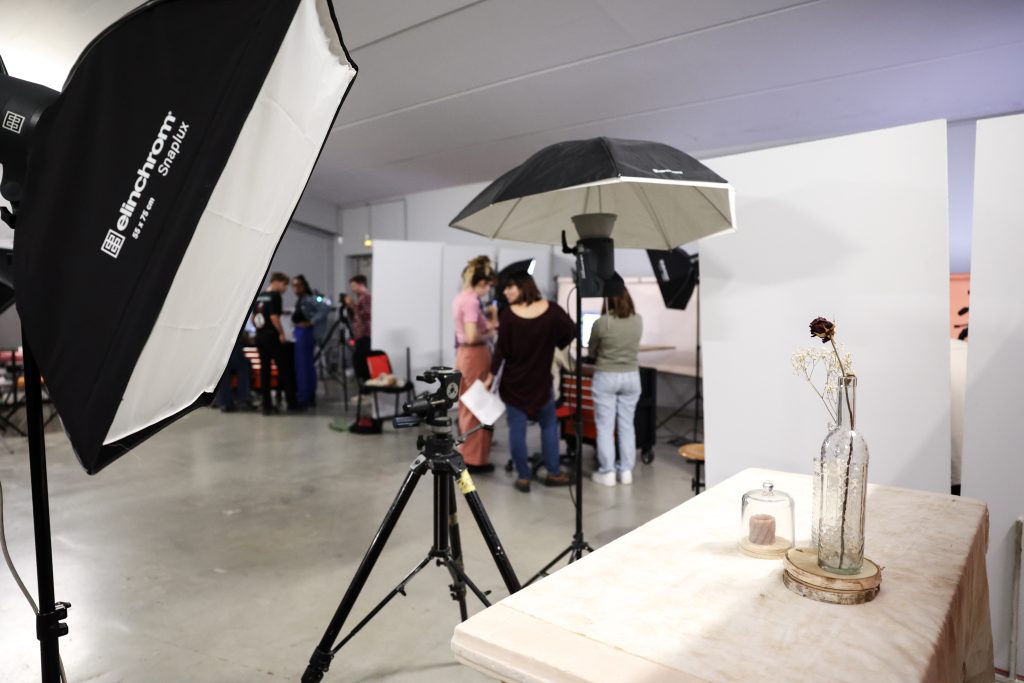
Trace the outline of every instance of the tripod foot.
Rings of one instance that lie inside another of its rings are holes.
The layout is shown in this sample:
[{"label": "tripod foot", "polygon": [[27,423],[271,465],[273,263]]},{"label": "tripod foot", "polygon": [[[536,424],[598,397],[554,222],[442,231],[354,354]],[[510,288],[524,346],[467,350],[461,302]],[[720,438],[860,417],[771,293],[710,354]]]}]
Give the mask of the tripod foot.
[{"label": "tripod foot", "polygon": [[306,669],[301,679],[301,683],[320,683],[329,669],[333,656],[332,652],[317,648],[314,652]]}]

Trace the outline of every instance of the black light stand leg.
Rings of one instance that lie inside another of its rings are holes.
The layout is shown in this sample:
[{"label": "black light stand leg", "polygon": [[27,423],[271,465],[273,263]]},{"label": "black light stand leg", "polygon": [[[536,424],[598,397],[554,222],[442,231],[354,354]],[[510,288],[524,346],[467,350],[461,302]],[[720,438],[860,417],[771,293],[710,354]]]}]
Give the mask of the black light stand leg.
[{"label": "black light stand leg", "polygon": [[469,617],[466,602],[466,585],[457,516],[454,503],[454,485],[450,472],[434,472],[435,539],[431,554],[439,556],[439,564],[444,565],[449,572],[452,582],[449,586],[452,599],[458,603],[462,622]]},{"label": "black light stand leg", "polygon": [[521,586],[508,557],[493,525],[474,486],[467,470],[463,469],[458,474],[458,485],[464,496],[491,555],[510,594],[517,592]]},{"label": "black light stand leg", "polygon": [[68,603],[57,603],[55,598],[45,450],[40,373],[27,341],[23,341],[27,423],[35,540],[37,575],[39,595],[39,613],[36,626],[37,636],[40,642],[42,683],[59,683],[61,676],[58,637],[68,634],[68,626],[61,621],[67,617]]},{"label": "black light stand leg", "polygon": [[[570,564],[583,556],[584,552],[593,552],[593,548],[585,540],[583,527],[582,478],[583,392],[582,317],[582,295],[580,287],[579,274],[583,272],[583,246],[578,244],[575,248],[576,262],[576,324],[577,328],[576,341],[576,409],[574,419],[574,424],[576,435],[574,453],[575,496],[574,500],[575,512],[575,528],[572,541],[569,546],[526,582],[527,586],[546,575],[548,570],[568,555]],[[566,240],[563,232],[563,245]]]},{"label": "black light stand leg", "polygon": [[[703,430],[698,430],[698,424],[703,425],[702,363],[701,327],[700,314],[700,290],[698,286],[696,297],[696,337],[695,341],[696,357],[695,392],[693,396],[657,425],[658,430],[670,420],[679,415],[692,404],[694,408],[692,432],[687,432],[684,436],[671,439],[669,443],[675,446],[680,446],[686,443],[701,441],[699,437],[703,434]],[[686,438],[692,435],[690,439]]]},{"label": "black light stand leg", "polygon": [[[397,495],[382,522],[359,566],[321,641],[315,650],[302,677],[302,683],[319,683],[328,670],[332,659],[337,650],[334,644],[341,630],[399,518],[421,477],[428,467],[428,460],[421,455],[414,461],[401,486]],[[372,618],[372,614],[360,623],[359,628]],[[407,579],[412,577],[422,566],[415,570]],[[377,611],[387,603],[378,606]]]}]

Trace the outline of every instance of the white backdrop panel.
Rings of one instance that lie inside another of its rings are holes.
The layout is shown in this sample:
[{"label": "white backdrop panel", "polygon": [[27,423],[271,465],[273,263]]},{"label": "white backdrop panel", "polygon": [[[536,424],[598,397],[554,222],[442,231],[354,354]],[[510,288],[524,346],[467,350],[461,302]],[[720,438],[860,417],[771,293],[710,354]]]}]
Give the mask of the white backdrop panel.
[{"label": "white backdrop panel", "polygon": [[[1021,420],[1021,388],[1024,384],[1024,305],[1024,271],[1021,267],[1021,255],[1024,251],[1024,212],[1020,193],[1024,183],[1024,115],[979,121],[977,126],[973,237],[971,257],[971,300],[962,479],[962,494],[988,502],[990,510],[989,550],[987,556],[996,665],[1005,670],[1008,666],[1011,605],[1012,546],[1011,533],[1014,520],[1024,513],[1024,460],[1016,430]],[[1018,661],[1024,661],[1024,650],[1018,642]]]},{"label": "white backdrop panel", "polygon": [[491,246],[461,246],[445,245],[443,256],[443,277],[441,287],[441,298],[439,312],[441,320],[441,337],[440,342],[442,363],[447,366],[452,367],[454,363],[455,350],[454,345],[454,324],[451,307],[452,301],[461,289],[462,283],[461,274],[470,259],[483,255],[489,256],[493,262],[495,258],[495,249]]},{"label": "white backdrop panel", "polygon": [[710,486],[747,467],[767,467],[808,474],[826,432],[827,414],[816,396],[791,372],[790,355],[795,348],[812,344],[807,323],[820,314],[837,322],[839,339],[853,353],[859,378],[858,423],[871,449],[871,482],[949,493],[950,480],[950,411],[948,317],[948,250],[945,122],[938,121],[709,160],[707,164],[736,187],[739,231],[701,241],[702,314],[705,370],[707,477]]},{"label": "white backdrop panel", "polygon": [[442,243],[375,240],[373,248],[372,273],[372,323],[371,338],[373,348],[387,351],[397,376],[405,376],[405,355],[407,346],[411,352],[411,373],[413,377],[440,362],[441,321],[438,312],[438,301],[442,278],[443,248]]}]

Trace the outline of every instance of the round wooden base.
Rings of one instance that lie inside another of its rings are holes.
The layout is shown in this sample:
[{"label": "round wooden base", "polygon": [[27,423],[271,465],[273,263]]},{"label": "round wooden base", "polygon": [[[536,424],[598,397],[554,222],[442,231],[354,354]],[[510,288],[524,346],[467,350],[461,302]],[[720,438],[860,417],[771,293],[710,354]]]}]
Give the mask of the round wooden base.
[{"label": "round wooden base", "polygon": [[792,541],[778,536],[772,545],[762,545],[751,543],[749,537],[745,537],[739,541],[739,548],[747,555],[760,559],[781,559],[793,545]]},{"label": "round wooden base", "polygon": [[851,575],[840,575],[827,572],[818,566],[816,549],[810,548],[794,548],[785,553],[783,578],[784,584],[792,591],[802,596],[827,603],[848,605],[870,602],[880,592],[881,568],[866,557],[861,572]]}]

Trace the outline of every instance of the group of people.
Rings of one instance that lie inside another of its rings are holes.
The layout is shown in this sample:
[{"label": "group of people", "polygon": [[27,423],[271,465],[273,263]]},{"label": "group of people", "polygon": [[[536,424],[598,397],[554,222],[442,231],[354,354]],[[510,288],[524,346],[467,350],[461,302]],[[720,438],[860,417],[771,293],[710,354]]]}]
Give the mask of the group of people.
[{"label": "group of people", "polygon": [[[317,343],[323,341],[326,333],[329,308],[310,286],[304,275],[300,274],[292,278],[280,271],[270,274],[268,285],[255,299],[250,320],[255,330],[254,343],[259,353],[261,406],[263,414],[269,415],[277,412],[272,397],[272,363],[277,369],[277,385],[284,395],[287,411],[303,410],[316,404],[317,374],[315,363]],[[242,407],[253,407],[250,401],[250,366],[242,349],[251,343],[244,329],[239,335],[218,388],[215,402],[223,411],[230,412],[237,408],[231,380],[234,375]],[[357,365],[361,354],[364,360],[370,348],[370,297],[365,276],[357,275],[349,281],[356,300],[346,297],[345,304],[352,322],[354,342],[353,357]],[[289,345],[281,318],[283,314],[282,297],[290,284],[296,299],[291,318],[294,343]]]},{"label": "group of people", "polygon": [[[515,272],[500,284],[507,305],[500,312],[483,304],[497,281],[489,257],[481,256],[470,261],[463,272],[463,288],[451,304],[456,338],[456,367],[462,374],[462,393],[478,380],[497,392],[506,406],[510,451],[516,471],[515,489],[529,493],[532,476],[526,441],[528,422],[535,421],[540,426],[542,450],[546,471],[545,486],[564,486],[572,483],[571,475],[560,466],[559,431],[553,387],[552,364],[556,348],[563,349],[576,337],[576,325],[557,303],[544,299],[530,273]],[[631,483],[636,451],[634,413],[641,393],[637,357],[643,322],[637,313],[627,290],[622,295],[606,298],[602,315],[592,328],[588,351],[595,360],[593,387],[599,468],[591,477],[596,483],[608,486]],[[460,450],[470,471],[483,472],[494,470],[490,460],[491,432],[483,430],[471,434]],[[464,434],[480,423],[460,402],[459,427]],[[619,448],[616,458],[616,434]]]}]

